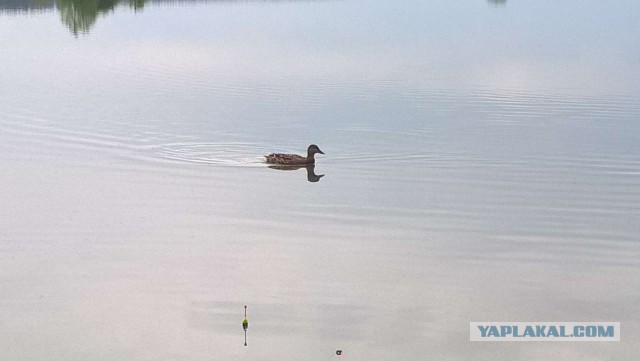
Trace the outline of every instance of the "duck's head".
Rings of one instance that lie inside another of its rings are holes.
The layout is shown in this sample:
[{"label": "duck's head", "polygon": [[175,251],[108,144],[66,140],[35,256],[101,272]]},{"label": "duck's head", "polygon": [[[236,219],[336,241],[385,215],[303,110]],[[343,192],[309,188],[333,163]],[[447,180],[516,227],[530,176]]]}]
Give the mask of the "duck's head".
[{"label": "duck's head", "polygon": [[308,148],[308,156],[311,156],[317,153],[324,154],[325,154],[324,152],[320,150],[320,149],[317,145],[313,144],[311,144]]}]

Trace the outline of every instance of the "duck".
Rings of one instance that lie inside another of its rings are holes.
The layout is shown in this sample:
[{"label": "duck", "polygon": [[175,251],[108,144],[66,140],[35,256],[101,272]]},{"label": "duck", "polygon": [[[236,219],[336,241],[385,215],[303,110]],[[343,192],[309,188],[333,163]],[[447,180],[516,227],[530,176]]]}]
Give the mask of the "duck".
[{"label": "duck", "polygon": [[316,144],[310,144],[307,150],[307,157],[302,156],[294,154],[281,154],[273,153],[265,156],[266,160],[266,163],[270,164],[289,165],[307,165],[315,163],[315,154],[325,154]]}]

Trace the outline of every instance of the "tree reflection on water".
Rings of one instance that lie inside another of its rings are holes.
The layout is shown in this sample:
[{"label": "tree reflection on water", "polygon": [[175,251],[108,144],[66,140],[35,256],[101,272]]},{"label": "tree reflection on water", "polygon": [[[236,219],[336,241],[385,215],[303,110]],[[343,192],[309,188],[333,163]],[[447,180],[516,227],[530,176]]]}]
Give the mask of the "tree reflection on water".
[{"label": "tree reflection on water", "polygon": [[127,4],[136,11],[141,10],[144,6],[147,0],[55,0],[55,5],[60,13],[61,19],[71,31],[75,35],[82,33],[87,33],[94,24],[98,16],[111,12],[120,4]]},{"label": "tree reflection on water", "polygon": [[95,23],[97,18],[112,11],[119,5],[127,5],[137,11],[142,9],[147,2],[154,2],[154,0],[0,0],[0,14],[4,13],[13,14],[17,13],[50,11],[55,8],[59,11],[62,21],[70,30],[75,35],[82,33],[87,33]]},{"label": "tree reflection on water", "polygon": [[[11,14],[29,12],[40,12],[51,11],[55,8],[59,11],[62,21],[74,35],[89,32],[99,16],[110,13],[119,5],[128,6],[136,11],[142,10],[147,3],[157,3],[161,4],[174,3],[178,3],[183,4],[187,3],[210,2],[222,2],[247,1],[245,0],[0,0],[0,14],[7,13]],[[285,0],[288,1],[319,1],[317,0]],[[257,1],[268,1],[272,2],[281,0],[254,0]]]}]

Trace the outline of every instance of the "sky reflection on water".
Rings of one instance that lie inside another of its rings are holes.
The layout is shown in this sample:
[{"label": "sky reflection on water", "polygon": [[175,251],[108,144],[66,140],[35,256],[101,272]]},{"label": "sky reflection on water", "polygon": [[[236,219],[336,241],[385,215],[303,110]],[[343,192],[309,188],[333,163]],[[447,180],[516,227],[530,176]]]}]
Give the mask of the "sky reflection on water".
[{"label": "sky reflection on water", "polygon": [[[166,4],[146,3],[142,12],[110,1],[69,29],[59,22],[63,11],[1,14],[0,51],[0,195],[1,359],[164,359],[323,360],[343,348],[347,360],[443,359],[632,360],[640,353],[638,306],[640,167],[638,6],[636,1],[509,2],[503,7],[484,1],[439,1],[198,2]],[[623,342],[612,344],[476,344],[468,342],[468,322],[487,320],[621,321]],[[313,142],[328,153],[312,169],[270,170],[261,157],[272,152],[301,153]],[[243,347],[242,305],[250,305],[250,346]]]}]

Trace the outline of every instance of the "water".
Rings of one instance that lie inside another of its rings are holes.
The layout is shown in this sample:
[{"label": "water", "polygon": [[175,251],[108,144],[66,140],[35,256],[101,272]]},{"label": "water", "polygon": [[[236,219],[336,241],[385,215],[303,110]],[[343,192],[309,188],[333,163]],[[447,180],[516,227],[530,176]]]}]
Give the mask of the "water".
[{"label": "water", "polygon": [[[640,277],[640,132],[638,6],[636,1],[509,2],[278,1],[165,1],[101,3],[11,1],[0,4],[0,234],[0,358],[8,360],[218,360],[328,360],[340,347],[346,360],[494,360],[498,359],[635,360],[640,352]],[[620,321],[623,341],[616,343],[470,343],[469,321]],[[325,176],[316,180],[303,169],[287,171],[267,168],[260,156],[273,152],[302,153],[313,142],[325,152],[312,172]],[[246,349],[241,324],[245,303],[250,323]],[[72,5],[88,12],[69,12]]]}]

